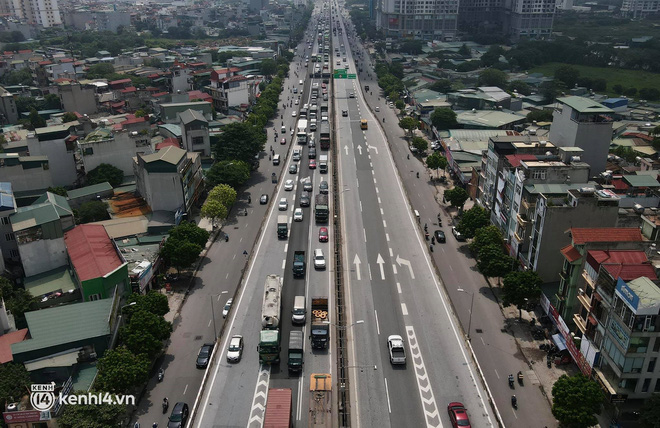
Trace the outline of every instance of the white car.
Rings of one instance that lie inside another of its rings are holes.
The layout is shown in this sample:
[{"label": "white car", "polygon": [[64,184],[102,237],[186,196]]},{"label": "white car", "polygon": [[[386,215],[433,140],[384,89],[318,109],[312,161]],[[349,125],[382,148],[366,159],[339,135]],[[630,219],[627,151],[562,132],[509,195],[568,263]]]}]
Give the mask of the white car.
[{"label": "white car", "polygon": [[325,269],[326,267],[326,263],[322,249],[315,249],[314,252],[314,265],[315,269]]},{"label": "white car", "polygon": [[379,106],[376,106],[375,109],[376,112],[379,112],[380,111]]},{"label": "white car", "polygon": [[293,216],[294,221],[303,221],[303,212],[301,208],[296,208]]},{"label": "white car", "polygon": [[278,210],[281,211],[286,211],[288,208],[288,202],[286,198],[281,198],[278,204]]},{"label": "white car", "polygon": [[233,302],[233,298],[229,298],[231,299],[228,299],[223,309],[222,314],[223,318],[226,318],[231,308]]},{"label": "white car", "polygon": [[292,117],[296,117],[297,116],[297,112],[295,110],[293,111],[292,111],[291,115]]},{"label": "white car", "polygon": [[294,102],[295,105],[299,105],[299,101],[297,98]]},{"label": "white car", "polygon": [[243,349],[243,337],[240,335],[234,335],[231,339],[229,344],[226,358],[228,362],[233,363],[237,363],[241,360]]},{"label": "white car", "polygon": [[294,187],[294,181],[290,179],[288,181],[287,179],[284,185],[284,190],[287,191],[292,191]]}]

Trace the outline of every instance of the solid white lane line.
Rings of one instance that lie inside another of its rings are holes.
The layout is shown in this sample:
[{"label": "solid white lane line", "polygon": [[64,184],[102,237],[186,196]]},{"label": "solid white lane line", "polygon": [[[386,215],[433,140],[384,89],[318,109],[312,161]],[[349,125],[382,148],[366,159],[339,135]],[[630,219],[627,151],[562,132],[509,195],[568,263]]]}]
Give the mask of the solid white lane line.
[{"label": "solid white lane line", "polygon": [[400,295],[402,292],[400,283],[396,283],[397,289],[397,291]]},{"label": "solid white lane line", "polygon": [[402,303],[401,306],[402,312],[404,316],[407,316],[408,314],[407,307],[405,303]]},{"label": "solid white lane line", "polygon": [[377,310],[374,310],[375,319],[377,330],[377,334],[380,335],[379,321],[378,320]]},{"label": "solid white lane line", "polygon": [[385,378],[385,386],[387,398],[388,408],[388,412],[391,413],[392,413],[391,408],[389,392],[387,378]]}]

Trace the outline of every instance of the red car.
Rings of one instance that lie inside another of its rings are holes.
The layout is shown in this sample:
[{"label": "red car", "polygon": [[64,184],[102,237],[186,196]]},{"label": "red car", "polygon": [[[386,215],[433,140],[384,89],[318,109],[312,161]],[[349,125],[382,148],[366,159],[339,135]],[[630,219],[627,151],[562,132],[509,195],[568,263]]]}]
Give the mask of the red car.
[{"label": "red car", "polygon": [[314,159],[310,159],[309,162],[309,168],[312,169],[316,169],[316,160]]},{"label": "red car", "polygon": [[328,242],[328,231],[326,227],[321,227],[319,230],[319,242]]},{"label": "red car", "polygon": [[325,83],[322,83],[321,87],[323,88],[321,89],[325,89],[327,87]]},{"label": "red car", "polygon": [[452,427],[457,428],[470,428],[471,426],[467,412],[463,404],[459,402],[451,402],[448,406],[448,412],[452,426]]},{"label": "red car", "polygon": [[280,143],[281,144],[283,145],[287,143],[287,142],[286,138],[281,138]]}]

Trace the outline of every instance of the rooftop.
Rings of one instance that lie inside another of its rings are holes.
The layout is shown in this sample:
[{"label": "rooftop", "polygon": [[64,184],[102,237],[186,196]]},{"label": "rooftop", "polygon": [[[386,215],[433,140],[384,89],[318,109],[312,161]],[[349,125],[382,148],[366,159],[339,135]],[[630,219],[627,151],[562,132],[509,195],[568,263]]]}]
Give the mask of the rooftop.
[{"label": "rooftop", "polygon": [[182,158],[186,156],[186,151],[177,147],[170,146],[155,153],[141,156],[145,163],[148,163],[162,161],[169,163],[173,165],[177,165],[181,160]]},{"label": "rooftop", "polygon": [[577,96],[571,96],[567,97],[561,97],[557,99],[559,102],[567,105],[573,109],[581,113],[586,113],[605,114],[614,113],[614,111],[588,98],[581,97]]},{"label": "rooftop", "polygon": [[112,242],[105,229],[102,225],[89,224],[77,225],[74,229],[65,233],[64,240],[72,263],[81,282],[105,276],[123,265],[124,261],[120,258]]},{"label": "rooftop", "polygon": [[639,228],[605,228],[571,228],[570,230],[574,244],[581,245],[591,242],[626,242],[635,241],[639,242],[643,241],[641,233]]},{"label": "rooftop", "polygon": [[0,364],[4,364],[13,361],[12,349],[12,345],[16,343],[21,342],[27,337],[28,333],[28,329],[26,328],[16,331],[10,332],[0,336]]},{"label": "rooftop", "polygon": [[[636,294],[637,299],[633,299],[634,308],[636,315],[657,315],[660,311],[660,288],[647,277],[639,277],[624,284]],[[617,291],[620,289],[622,284],[617,284]]]},{"label": "rooftop", "polygon": [[86,196],[93,195],[100,192],[112,191],[112,186],[107,182],[86,186],[78,189],[71,190],[67,192],[68,197],[70,200]]},{"label": "rooftop", "polygon": [[67,292],[73,289],[77,288],[76,284],[70,274],[68,266],[65,265],[24,279],[24,288],[28,291],[35,297],[45,296],[55,292]]},{"label": "rooftop", "polygon": [[14,232],[26,229],[58,220],[64,216],[73,216],[73,213],[68,203],[64,197],[48,192],[31,205],[18,208],[16,213],[11,218],[12,227]]}]

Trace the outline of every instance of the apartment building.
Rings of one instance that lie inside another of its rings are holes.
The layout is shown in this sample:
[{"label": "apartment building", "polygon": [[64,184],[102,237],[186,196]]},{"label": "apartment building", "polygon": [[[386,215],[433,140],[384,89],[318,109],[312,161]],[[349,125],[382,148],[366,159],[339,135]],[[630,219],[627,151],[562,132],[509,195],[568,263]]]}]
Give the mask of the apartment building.
[{"label": "apartment building", "polygon": [[522,38],[545,38],[551,34],[556,4],[555,0],[461,0],[459,10],[459,28],[463,31],[478,33],[486,33],[493,32],[506,35],[515,40]]},{"label": "apartment building", "polygon": [[46,156],[49,161],[49,165],[52,172],[53,185],[58,186],[71,187],[77,182],[78,176],[75,158],[76,146],[71,136],[79,122],[70,122],[65,124],[51,126],[35,129],[33,133],[28,134],[27,143],[28,149],[31,156]]},{"label": "apartment building", "polygon": [[375,0],[376,24],[378,29],[384,31],[387,36],[394,37],[406,37],[425,40],[433,40],[452,41],[457,31],[458,24],[459,0],[437,0],[433,1],[413,0]]},{"label": "apartment building", "polygon": [[16,106],[14,95],[2,87],[0,87],[0,124],[5,125],[18,123],[18,112]]},{"label": "apartment building", "polygon": [[45,28],[61,25],[62,23],[60,12],[57,0],[0,0],[3,4],[0,9],[6,10],[12,15],[28,21],[28,23],[38,25]]},{"label": "apartment building", "polygon": [[139,154],[149,154],[153,153],[151,147],[149,135],[136,131],[121,130],[116,132],[108,128],[97,128],[85,137],[77,140],[77,146],[79,158],[81,159],[87,173],[103,163],[112,165],[122,170],[127,177],[133,175],[133,157]]},{"label": "apartment building", "polygon": [[22,156],[16,153],[0,153],[0,182],[11,182],[13,192],[29,192],[37,190],[45,190],[49,187],[53,186],[53,178],[50,168],[50,164],[47,156]]},{"label": "apartment building", "polygon": [[12,188],[12,183],[8,182],[0,182],[0,267],[4,273],[5,268],[5,260],[18,261],[19,257],[18,249],[11,224],[10,218],[16,211],[17,207]]},{"label": "apartment building", "polygon": [[623,0],[620,11],[623,17],[637,19],[641,19],[653,14],[657,14],[660,10],[660,0]]},{"label": "apartment building", "polygon": [[189,109],[179,114],[182,136],[183,148],[189,152],[197,152],[204,156],[211,156],[211,151],[210,138],[208,126],[208,121],[200,112]]}]

